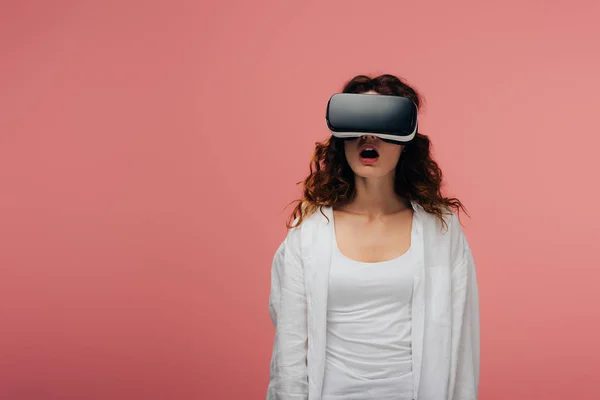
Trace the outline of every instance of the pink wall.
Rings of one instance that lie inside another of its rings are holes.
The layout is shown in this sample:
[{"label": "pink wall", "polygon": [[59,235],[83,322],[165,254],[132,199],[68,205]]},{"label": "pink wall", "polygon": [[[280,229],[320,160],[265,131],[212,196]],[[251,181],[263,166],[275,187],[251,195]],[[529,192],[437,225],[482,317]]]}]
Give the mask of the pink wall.
[{"label": "pink wall", "polygon": [[294,183],[305,177],[314,142],[325,138],[324,109],[327,98],[354,74],[387,72],[404,76],[424,93],[427,102],[421,130],[431,136],[448,180],[449,193],[461,197],[472,215],[465,228],[478,262],[482,313],[481,400],[598,399],[597,368],[600,361],[598,280],[600,276],[598,183],[600,34],[598,2],[553,1],[445,2],[263,1],[88,1],[2,1],[0,15],[0,400],[107,399],[259,399],[265,396],[273,331],[267,313],[270,261],[284,234],[285,205],[299,193]]}]

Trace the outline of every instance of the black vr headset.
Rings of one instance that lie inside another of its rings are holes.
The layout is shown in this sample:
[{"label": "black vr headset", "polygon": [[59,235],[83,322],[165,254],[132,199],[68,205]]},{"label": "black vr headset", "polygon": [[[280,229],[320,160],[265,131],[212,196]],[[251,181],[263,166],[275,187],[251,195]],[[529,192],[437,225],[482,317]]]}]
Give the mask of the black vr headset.
[{"label": "black vr headset", "polygon": [[365,135],[372,135],[378,137],[387,142],[398,144],[405,144],[413,139],[417,132],[417,107],[413,101],[405,97],[371,94],[337,93],[333,95],[328,102],[326,116],[327,125],[333,136],[347,140],[352,140]]}]

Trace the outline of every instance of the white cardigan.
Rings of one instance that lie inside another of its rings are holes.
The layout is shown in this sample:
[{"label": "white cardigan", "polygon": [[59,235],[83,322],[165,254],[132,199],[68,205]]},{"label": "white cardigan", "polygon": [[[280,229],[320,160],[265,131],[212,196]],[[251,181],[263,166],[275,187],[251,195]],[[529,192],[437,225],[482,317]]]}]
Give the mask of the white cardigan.
[{"label": "white cardigan", "polygon": [[[414,279],[412,316],[414,400],[476,400],[478,396],[480,349],[478,285],[473,257],[457,216],[453,213],[445,219],[449,226],[444,230],[438,219],[413,202],[415,212],[413,222],[421,240],[410,245],[418,256],[420,274]],[[267,392],[267,400],[320,400],[325,366],[325,347],[329,268],[333,245],[333,212],[331,207],[322,207],[326,219],[319,210],[309,217],[298,227],[289,230],[285,239],[276,251],[272,266],[269,311],[275,330],[275,336],[270,367],[270,380]]]}]

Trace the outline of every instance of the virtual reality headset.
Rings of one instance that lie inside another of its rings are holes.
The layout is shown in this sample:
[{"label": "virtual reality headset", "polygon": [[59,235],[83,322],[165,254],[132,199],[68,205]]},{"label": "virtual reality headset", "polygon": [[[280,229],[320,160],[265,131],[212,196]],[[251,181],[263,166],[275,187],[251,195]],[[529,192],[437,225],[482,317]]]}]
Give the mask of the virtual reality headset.
[{"label": "virtual reality headset", "polygon": [[327,125],[333,136],[341,139],[350,140],[366,135],[372,135],[378,137],[387,142],[398,144],[404,144],[413,140],[417,132],[418,123],[417,118],[417,107],[413,101],[404,97],[386,95],[370,94],[339,93],[333,95],[328,102],[326,116]]}]

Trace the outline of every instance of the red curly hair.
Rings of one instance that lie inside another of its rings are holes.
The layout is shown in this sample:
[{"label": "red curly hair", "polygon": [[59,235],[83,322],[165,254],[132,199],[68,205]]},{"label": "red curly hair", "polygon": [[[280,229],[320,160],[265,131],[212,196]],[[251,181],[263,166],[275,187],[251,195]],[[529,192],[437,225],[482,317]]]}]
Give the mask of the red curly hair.
[{"label": "red curly hair", "polygon": [[[303,182],[303,197],[291,203],[298,202],[286,224],[288,228],[299,226],[305,219],[323,206],[336,206],[351,201],[355,193],[354,174],[345,158],[344,140],[332,136],[324,142],[317,142],[310,164],[310,173]],[[466,212],[462,203],[457,198],[450,198],[442,196],[443,176],[442,171],[431,155],[431,142],[425,134],[417,133],[413,140],[407,143],[396,167],[395,182],[395,190],[398,195],[409,201],[413,201],[422,206],[424,210],[437,216],[442,225],[446,227],[444,216],[453,210]],[[402,79],[392,75],[386,74],[372,78],[366,75],[359,75],[350,80],[343,89],[343,93],[364,93],[371,90],[383,95],[391,95],[410,98],[420,110],[422,103],[422,97]]]}]

